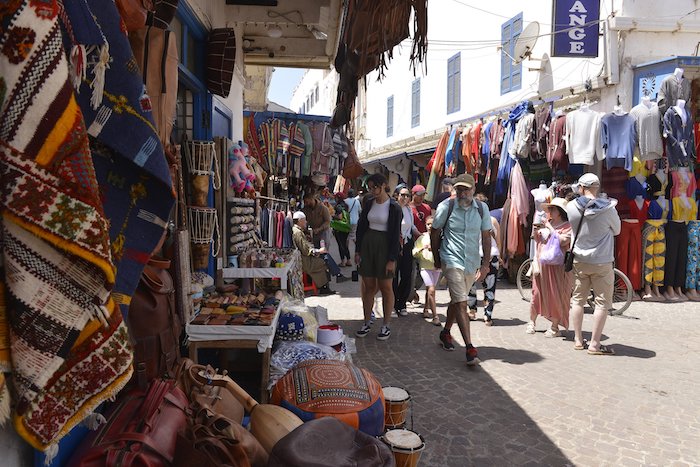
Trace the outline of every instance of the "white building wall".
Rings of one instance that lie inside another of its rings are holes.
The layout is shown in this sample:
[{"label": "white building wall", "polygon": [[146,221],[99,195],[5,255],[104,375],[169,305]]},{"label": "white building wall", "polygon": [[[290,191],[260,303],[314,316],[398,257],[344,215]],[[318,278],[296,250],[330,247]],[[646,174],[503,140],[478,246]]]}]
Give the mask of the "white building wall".
[{"label": "white building wall", "polygon": [[[358,135],[364,135],[365,140],[356,146],[362,158],[405,139],[420,136],[443,128],[448,124],[527,99],[537,99],[541,72],[527,69],[540,67],[540,61],[528,60],[523,62],[522,89],[500,95],[500,41],[502,24],[522,11],[524,27],[533,21],[540,22],[540,35],[531,57],[538,58],[551,53],[552,2],[524,2],[516,0],[502,0],[496,3],[480,3],[478,7],[491,13],[474,9],[456,2],[430,2],[427,74],[422,67],[416,72],[421,81],[420,126],[411,128],[411,83],[415,78],[409,67],[410,41],[405,41],[396,49],[385,78],[378,83],[376,71],[369,75],[366,102],[366,125],[357,120]],[[601,0],[600,20],[609,19],[613,7],[617,10],[611,23],[615,28],[630,24],[628,30],[608,30],[612,46],[611,51],[619,60],[619,85],[602,89],[599,110],[611,111],[619,96],[624,107],[629,108],[632,102],[632,67],[639,64],[676,55],[693,55],[700,36],[700,13],[696,0],[678,0],[663,2],[651,0]],[[551,58],[553,89],[564,91],[557,95],[570,94],[569,88],[580,87],[587,79],[606,78],[605,62],[606,46],[602,33],[599,39],[599,56],[595,58]],[[461,56],[461,103],[459,111],[447,114],[447,60],[459,52]],[[387,98],[394,95],[393,136],[387,137]],[[667,32],[653,32],[665,28]]]},{"label": "white building wall", "polygon": [[[338,74],[333,70],[308,69],[303,76],[296,88],[294,89],[290,105],[291,109],[298,113],[303,113],[312,115],[331,116],[335,105],[337,92],[338,78]],[[316,88],[318,88],[318,99],[316,99]]]}]

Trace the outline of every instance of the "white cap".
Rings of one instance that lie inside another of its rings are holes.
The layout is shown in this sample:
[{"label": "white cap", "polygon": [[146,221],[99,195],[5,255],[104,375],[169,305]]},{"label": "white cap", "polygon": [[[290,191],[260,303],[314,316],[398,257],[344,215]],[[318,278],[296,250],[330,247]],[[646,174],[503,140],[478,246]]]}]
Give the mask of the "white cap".
[{"label": "white cap", "polygon": [[599,177],[592,173],[585,173],[578,179],[577,186],[586,187],[596,186],[600,186],[600,182]]},{"label": "white cap", "polygon": [[296,211],[293,215],[293,219],[295,220],[302,219],[306,219],[306,215],[301,211]]}]

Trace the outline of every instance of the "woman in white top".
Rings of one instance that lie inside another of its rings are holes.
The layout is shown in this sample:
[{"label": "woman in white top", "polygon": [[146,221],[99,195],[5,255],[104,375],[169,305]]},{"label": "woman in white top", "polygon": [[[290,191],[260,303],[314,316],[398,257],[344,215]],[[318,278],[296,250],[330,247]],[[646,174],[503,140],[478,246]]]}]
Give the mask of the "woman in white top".
[{"label": "woman in white top", "polygon": [[393,280],[393,290],[395,298],[394,308],[399,316],[407,316],[406,303],[412,290],[411,285],[412,277],[414,273],[413,269],[414,263],[412,254],[412,250],[414,245],[414,238],[419,236],[420,234],[414,223],[413,213],[409,204],[411,197],[411,192],[405,185],[399,189],[398,198],[398,202],[401,207],[403,216],[402,216],[400,236],[401,248],[397,263],[396,275]]},{"label": "woman in white top", "polygon": [[354,261],[359,264],[359,273],[362,277],[362,285],[361,289],[363,302],[364,324],[356,333],[356,337],[365,337],[371,330],[371,314],[374,303],[374,295],[381,290],[383,304],[384,322],[377,339],[386,341],[391,333],[388,325],[395,302],[392,283],[401,249],[401,232],[402,210],[398,203],[390,198],[386,190],[387,180],[383,175],[376,173],[367,178],[367,187],[370,192],[364,199],[357,230],[357,241]]}]

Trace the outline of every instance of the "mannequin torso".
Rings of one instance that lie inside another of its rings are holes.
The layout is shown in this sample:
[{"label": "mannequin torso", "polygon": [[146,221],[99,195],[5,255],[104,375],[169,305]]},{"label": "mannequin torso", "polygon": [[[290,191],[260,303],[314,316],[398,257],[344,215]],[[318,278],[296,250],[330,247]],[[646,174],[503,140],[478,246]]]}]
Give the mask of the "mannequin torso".
[{"label": "mannequin torso", "polygon": [[687,115],[685,109],[685,101],[681,99],[678,99],[676,105],[673,107],[681,118],[683,124],[684,126],[687,122]]}]

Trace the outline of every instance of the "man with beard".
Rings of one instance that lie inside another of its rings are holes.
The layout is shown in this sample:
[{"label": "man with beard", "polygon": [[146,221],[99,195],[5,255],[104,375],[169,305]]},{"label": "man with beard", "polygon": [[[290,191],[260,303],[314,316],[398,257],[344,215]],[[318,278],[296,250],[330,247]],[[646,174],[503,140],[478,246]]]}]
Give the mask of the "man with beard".
[{"label": "man with beard", "polygon": [[[450,331],[456,321],[467,347],[466,352],[467,365],[471,366],[479,363],[478,352],[471,342],[469,321],[467,317],[468,301],[468,294],[474,281],[483,278],[488,274],[491,245],[490,231],[492,227],[488,207],[474,198],[475,179],[469,174],[463,174],[455,178],[454,188],[456,192],[456,198],[443,201],[437,208],[432,227],[443,229],[443,240],[439,252],[442,264],[442,269],[447,281],[451,300],[447,310],[447,320],[444,328],[440,333],[440,340],[444,350],[455,350]],[[479,246],[479,237],[481,236],[483,255],[480,259]]]}]

